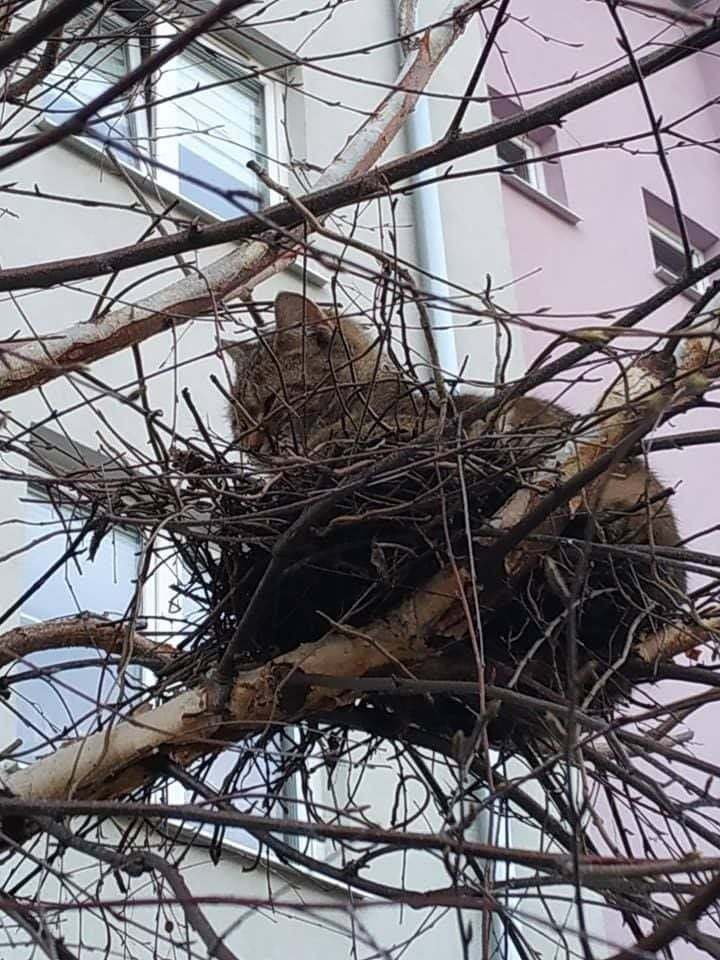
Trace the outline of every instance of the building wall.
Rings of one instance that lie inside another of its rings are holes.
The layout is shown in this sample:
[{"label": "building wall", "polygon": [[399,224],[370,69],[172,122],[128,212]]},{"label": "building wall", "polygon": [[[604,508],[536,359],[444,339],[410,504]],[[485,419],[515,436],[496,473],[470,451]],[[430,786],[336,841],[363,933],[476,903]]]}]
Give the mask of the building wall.
[{"label": "building wall", "polygon": [[[655,274],[642,189],[670,202],[670,190],[649,138],[620,147],[588,150],[560,159],[570,209],[581,218],[576,225],[567,222],[504,181],[502,190],[513,272],[518,281],[513,289],[521,315],[547,329],[523,331],[526,357],[531,360],[562,330],[610,321],[603,314],[617,316],[663,287]],[[621,63],[614,26],[603,4],[584,4],[582,17],[574,16],[575,0],[561,0],[538,7],[527,0],[518,0],[514,21],[504,29],[504,59],[494,58],[489,69],[489,86],[529,107],[563,91],[549,86],[562,77],[586,77],[594,70]],[[655,112],[665,123],[682,118],[703,103],[706,108],[678,124],[679,142],[666,137],[670,165],[685,215],[720,238],[720,155],[702,144],[714,141],[720,132],[720,106],[709,101],[719,93],[715,46],[646,81]],[[650,129],[639,90],[634,85],[568,117],[556,132],[559,149],[575,149]],[[704,528],[713,494],[715,451],[710,446],[652,456],[663,480],[678,487],[674,503],[685,536]],[[589,409],[599,396],[600,385],[615,373],[608,364],[592,367],[588,381],[563,394],[565,403],[579,411]],[[642,323],[642,329],[666,329],[693,305],[682,295]],[[626,10],[621,14],[633,41],[654,36],[660,30],[656,19]],[[714,414],[697,412],[678,419],[664,431],[670,434],[713,425]],[[657,42],[669,43],[681,37],[679,27],[662,31]],[[693,542],[697,549],[717,547],[717,541],[710,537]],[[566,386],[564,381],[545,387],[547,394],[558,396]],[[624,338],[622,345],[637,346],[638,341]],[[708,256],[718,252],[718,243],[706,250]],[[697,146],[681,139],[684,135],[697,141]],[[642,54],[658,47],[649,42]]]},{"label": "building wall", "polygon": [[[558,148],[579,151],[560,160],[567,193],[567,206],[581,219],[574,225],[551,211],[504,179],[502,190],[517,304],[522,316],[546,329],[523,331],[526,358],[530,362],[562,330],[608,322],[606,310],[616,317],[663,287],[655,274],[642,189],[669,202],[670,191],[650,138],[583,152],[582,148],[651,128],[639,91],[635,86],[570,115],[555,132]],[[581,17],[575,0],[560,0],[540,5],[525,0],[513,2],[513,20],[503,31],[504,58],[494,57],[489,69],[489,86],[529,107],[564,92],[558,78],[585,78],[622,61],[615,28],[604,4],[583,3]],[[656,115],[665,122],[678,121],[702,104],[706,107],[678,123],[678,139],[665,138],[669,162],[685,215],[720,238],[720,154],[702,144],[716,142],[720,131],[720,109],[714,100],[720,92],[717,45],[646,81]],[[684,538],[716,524],[717,448],[710,445],[651,455],[651,463],[665,484],[675,486],[674,506]],[[591,410],[605,382],[617,373],[608,364],[591,366],[586,382],[566,393],[564,379],[541,388],[547,397],[561,396],[576,411]],[[680,29],[662,29],[658,19],[618,8],[633,41],[648,40],[644,53],[679,39]],[[694,713],[691,726],[704,759],[714,763],[720,761],[712,706]],[[693,302],[683,295],[640,324],[643,329],[664,330],[681,318]],[[660,432],[665,435],[718,426],[715,410],[680,416]],[[651,696],[667,703],[698,692],[698,687],[674,683],[648,689]],[[716,531],[689,542],[689,548],[717,553],[720,542]],[[618,943],[627,939],[627,929],[610,917],[607,934]],[[697,952],[682,943],[675,949],[684,960]],[[646,347],[649,341],[624,339],[624,346]],[[706,255],[718,254],[717,242]],[[693,587],[704,581],[691,576]]]},{"label": "building wall", "polygon": [[[330,917],[305,910],[290,920],[285,909],[262,912],[252,909],[248,918],[235,906],[207,909],[232,924],[238,917],[243,921],[227,940],[240,957],[276,958],[327,955],[373,956],[420,935],[407,954],[421,959],[460,948],[456,915],[444,909],[413,910],[383,905],[350,918],[343,909]],[[339,61],[350,76],[346,81],[314,68],[303,70],[305,99],[293,92],[288,97],[287,133],[292,154],[325,168],[383,91],[367,82],[392,83],[398,66],[393,47],[382,47],[371,54]],[[13,197],[7,204],[0,253],[4,267],[93,253],[137,241],[147,220],[130,212],[64,204],[35,197]],[[227,437],[223,398],[208,380],[211,372],[223,376],[222,362],[214,352],[218,335],[241,335],[231,324],[194,320],[141,345],[144,369],[149,375],[149,406],[163,412],[163,422],[182,435],[195,431],[191,415],[179,396],[187,386],[208,427]],[[11,429],[43,421],[92,449],[117,447],[118,436],[131,437],[140,454],[153,456],[141,418],[107,395],[84,404],[94,391],[83,379],[67,376],[7,402]],[[455,186],[443,190],[447,253],[453,282],[474,288],[478,273],[489,272],[507,280],[510,265],[498,182],[483,181],[476,195]],[[333,896],[347,904],[347,896],[301,872],[259,867],[247,873],[248,859],[231,853],[215,866],[203,850],[193,851],[183,872],[196,890],[265,900],[269,896],[307,904]],[[134,201],[132,190],[107,162],[68,143],[45,151],[12,169],[17,186],[118,204]],[[362,4],[344,4],[315,36],[309,30],[320,18],[299,20],[268,29],[268,36],[290,50],[299,47],[309,56],[328,49],[340,50],[386,40],[392,30],[394,11],[389,0],[367,0]],[[97,294],[107,282],[103,279],[0,299],[1,328],[50,335],[77,321],[88,320]],[[21,552],[15,555],[29,535],[22,523],[26,471],[35,469],[6,448],[0,456],[0,466],[19,478],[0,480],[0,522],[5,530],[0,598],[0,608],[7,609],[29,585]],[[412,888],[421,891],[448,883],[441,859],[412,853],[387,866],[369,868],[368,877],[396,881],[404,875]],[[172,260],[128,272],[114,280],[109,293],[121,302],[136,300],[182,276],[176,262]],[[91,366],[93,375],[120,393],[137,378],[131,351],[124,351]],[[258,301],[270,300],[280,288],[304,289],[319,300],[330,299],[330,288],[288,271],[257,289]],[[362,788],[381,820],[393,797],[394,778],[379,763]],[[455,220],[464,220],[463,199],[482,211],[487,230],[479,249],[469,248],[455,232]],[[412,262],[416,253],[411,200],[401,197],[396,211],[399,252]],[[458,91],[472,62],[475,38],[458,47],[454,66],[438,78],[438,89]],[[79,927],[77,919],[67,914],[68,943],[77,933],[86,943],[102,939],[101,926],[86,912]],[[476,376],[487,379],[485,353],[476,350],[473,331],[463,331],[457,336]],[[372,290],[367,283],[349,280],[341,292],[344,304],[367,308]],[[362,213],[360,238],[373,238],[362,232],[388,217],[388,204],[374,204]],[[213,248],[187,260],[201,268],[225,251]],[[447,104],[433,105],[434,133],[448,120]],[[82,858],[67,853],[65,865],[69,872],[82,868]],[[49,876],[42,892],[49,899],[60,893]],[[14,122],[36,132],[31,116],[24,114]],[[387,153],[390,157],[406,150],[402,136]],[[262,57],[263,38],[252,34],[253,50]],[[162,209],[162,201],[150,191],[145,194],[156,210]],[[20,960],[29,952],[19,947],[4,954]],[[150,931],[155,926],[152,909],[143,914]],[[4,620],[3,629],[18,624],[18,613]],[[409,791],[408,803],[422,802]],[[282,12],[280,3],[273,8],[278,19]],[[284,7],[296,13],[295,2]]]},{"label": "building wall", "polygon": [[[655,276],[642,189],[670,201],[670,193],[651,138],[588,150],[582,148],[648,130],[650,125],[638,88],[634,86],[569,115],[555,132],[558,149],[579,151],[558,161],[566,185],[567,205],[581,220],[571,224],[503,180],[503,198],[518,307],[529,319],[540,309],[547,311],[535,319],[548,330],[526,330],[523,335],[526,353],[531,360],[559,331],[604,321],[595,315],[607,311],[619,316],[628,308],[663,287]],[[582,17],[574,17],[575,0],[564,0],[538,8],[525,0],[519,1],[515,18],[504,29],[503,58],[493,57],[489,67],[489,86],[529,108],[560,94],[578,81],[622,63],[614,26],[603,4],[584,4]],[[707,101],[717,94],[717,79],[710,76],[715,47],[646,80],[656,114],[667,124],[706,103],[706,108],[678,125],[679,132],[702,143],[716,139],[720,125],[720,107]],[[670,164],[685,215],[720,237],[720,196],[717,190],[720,158],[714,150],[665,137]],[[659,31],[657,20],[626,10],[621,13],[633,42]],[[682,296],[642,324],[644,329],[664,329],[692,304]],[[573,392],[571,402],[581,409],[598,391],[592,385]],[[672,43],[682,35],[677,27],[662,32],[662,44]],[[565,86],[557,78],[578,78]],[[658,48],[650,42],[641,55]]]},{"label": "building wall", "polygon": [[[395,906],[371,897],[349,896],[342,886],[316,881],[301,871],[256,862],[253,854],[228,849],[216,865],[202,840],[185,853],[180,843],[175,850],[182,858],[181,875],[205,916],[239,960],[279,960],[288,956],[311,960],[319,956],[371,957],[385,949],[399,948],[419,933],[417,944],[410,948],[409,955],[420,958],[438,955],[452,941],[454,920],[443,921],[444,910],[407,910],[402,917]],[[47,903],[84,904],[77,909],[66,909],[60,916],[60,927],[52,927],[54,934],[63,936],[66,947],[85,957],[83,950],[102,951],[103,956],[132,956],[134,960],[153,960],[158,957],[185,956],[188,942],[194,957],[207,957],[207,950],[187,924],[171,888],[146,874],[135,880],[124,873],[122,886],[111,872],[105,870],[97,898],[119,908],[108,925],[104,914],[87,903],[86,890],[92,892],[99,871],[93,859],[71,850],[56,858],[44,878],[39,898]],[[12,917],[6,916],[0,929],[3,956],[16,960],[27,960],[38,955],[22,931],[13,930]],[[137,837],[137,847],[156,852],[172,861],[166,846],[160,846],[158,836],[149,830]],[[102,840],[111,850],[120,840],[121,821],[102,827]],[[19,874],[9,872],[13,862],[0,866],[0,879],[10,887],[19,881]],[[33,850],[40,857],[45,850],[42,843]],[[127,909],[119,904],[135,903]]]},{"label": "building wall", "polygon": [[[588,150],[559,160],[567,191],[567,205],[582,219],[572,226],[505,184],[503,193],[513,269],[519,280],[514,291],[523,312],[549,306],[548,326],[563,330],[576,318],[579,324],[587,310],[621,310],[661,288],[661,282],[654,275],[642,194],[643,187],[669,202],[669,188],[650,137],[620,146]],[[585,4],[582,17],[572,17],[578,5],[572,0],[564,0],[538,8],[525,0],[519,0],[516,18],[505,27],[503,61],[493,58],[489,72],[489,85],[529,107],[561,94],[579,81],[623,62],[616,40],[617,32],[603,4]],[[705,143],[717,137],[720,121],[720,107],[709,103],[705,109],[678,125],[681,143],[665,137],[670,164],[684,213],[718,236],[720,232],[720,197],[716,188],[720,159],[714,150],[681,142],[682,134]],[[649,130],[650,124],[636,85],[569,115],[556,132],[559,149],[576,149]],[[666,123],[677,120],[717,95],[718,80],[708,75],[717,50],[713,47],[645,81],[656,113]],[[658,32],[657,21],[626,10],[621,15],[634,42]],[[527,333],[526,347],[534,352],[548,341],[548,334]],[[682,299],[654,321],[663,326],[686,304]],[[662,33],[662,45],[673,43],[682,35],[677,27]],[[572,83],[558,85],[558,78],[578,76]],[[659,44],[648,43],[641,55],[658,49]]]}]

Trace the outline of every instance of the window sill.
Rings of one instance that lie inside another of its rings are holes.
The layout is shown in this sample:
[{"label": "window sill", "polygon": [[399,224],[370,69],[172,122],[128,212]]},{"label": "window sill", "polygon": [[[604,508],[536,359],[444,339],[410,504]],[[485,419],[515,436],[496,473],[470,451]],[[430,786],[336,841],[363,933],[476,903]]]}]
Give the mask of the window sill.
[{"label": "window sill", "polygon": [[[143,172],[118,158],[118,162],[122,164],[123,171],[143,192],[150,200],[159,199],[169,204],[177,200],[173,213],[178,212],[181,216],[186,214],[189,220],[198,219],[208,224],[214,224],[222,222],[220,218],[189,200],[162,185]],[[96,163],[103,173],[122,180],[123,176],[109,163],[103,151],[92,145],[75,137],[68,137],[60,145]],[[294,260],[285,269],[291,274],[302,281],[306,281],[316,288],[324,288],[328,282],[327,277],[317,269]],[[41,121],[37,124],[40,129],[52,128],[48,121]]]},{"label": "window sill", "polygon": [[[668,285],[676,283],[681,278],[668,269],[661,266],[662,267],[656,267],[653,273],[663,284]],[[682,291],[682,295],[694,302],[699,300],[702,292],[694,287],[689,287]]]},{"label": "window sill", "polygon": [[528,183],[520,177],[512,173],[501,173],[501,181],[516,190],[570,224],[575,225],[581,222],[581,218],[570,209],[560,202],[549,195]]}]

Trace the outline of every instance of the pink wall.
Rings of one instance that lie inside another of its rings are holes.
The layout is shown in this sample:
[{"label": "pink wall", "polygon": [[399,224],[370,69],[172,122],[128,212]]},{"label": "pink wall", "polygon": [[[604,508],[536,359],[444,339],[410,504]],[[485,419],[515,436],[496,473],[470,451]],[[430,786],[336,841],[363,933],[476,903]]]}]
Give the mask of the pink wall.
[{"label": "pink wall", "polygon": [[[514,276],[523,277],[514,288],[520,312],[530,315],[543,306],[550,310],[535,319],[557,331],[600,321],[589,312],[615,311],[617,315],[663,286],[654,275],[642,187],[669,201],[667,183],[649,138],[620,149],[598,149],[561,160],[568,205],[582,220],[574,226],[505,183],[503,191]],[[489,86],[528,107],[570,88],[573,83],[622,63],[615,27],[603,2],[515,0],[510,8],[515,20],[504,27],[499,40],[506,56],[494,58],[489,69]],[[716,141],[714,149],[684,144],[669,151],[669,158],[685,215],[720,237],[720,107],[712,105],[678,127],[679,131],[700,141]],[[718,486],[720,479],[720,447],[708,446],[652,456],[661,479],[678,487],[674,501],[685,537],[720,521]],[[693,57],[647,82],[656,113],[667,122],[720,95],[719,48]],[[561,150],[650,129],[639,90],[633,87],[574,114],[555,132]],[[716,733],[718,707],[713,704],[695,715],[694,724],[699,755],[720,764],[720,745]],[[622,18],[634,41],[652,37],[665,45],[680,36],[678,30],[665,27],[661,21],[621,9]],[[680,417],[663,431],[676,433],[719,425],[715,410]],[[643,324],[645,328],[664,329],[692,305],[683,296]],[[599,391],[598,382],[574,390],[567,402],[577,410],[590,408]],[[523,341],[527,362],[551,341],[551,334],[525,331]],[[720,536],[714,534],[692,542],[691,547],[720,553]],[[677,685],[652,694],[672,699],[700,690]],[[613,921],[607,935],[626,943],[631,935]],[[676,955],[684,959],[695,954],[687,945],[676,944]],[[537,94],[523,91],[556,85]],[[647,341],[627,340],[627,344],[647,346]],[[679,142],[667,137],[667,146]],[[554,385],[551,395],[564,385]]]},{"label": "pink wall", "polygon": [[[597,149],[561,160],[568,205],[582,220],[574,226],[506,184],[503,191],[514,276],[521,278],[514,286],[519,309],[526,314],[550,308],[535,320],[557,331],[599,322],[594,312],[615,311],[616,315],[661,288],[663,283],[655,277],[642,192],[643,187],[667,201],[671,196],[650,137],[622,149]],[[574,82],[622,64],[616,29],[603,3],[558,0],[540,4],[531,0],[515,0],[511,7],[515,19],[503,28],[500,42],[506,54],[491,61],[488,80],[491,87],[530,107],[571,87]],[[707,447],[654,456],[664,481],[679,485],[676,501],[685,536],[709,524],[707,509],[716,491],[717,447]],[[668,152],[684,214],[720,237],[720,151],[699,146],[683,145]],[[719,49],[700,54],[647,81],[656,114],[668,122],[720,95]],[[572,114],[556,132],[560,149],[573,148],[649,129],[649,121],[636,86]],[[678,28],[663,28],[660,20],[621,10],[623,20],[633,40],[654,35],[657,41],[645,53],[680,36]],[[720,137],[720,106],[713,105],[677,127],[680,132],[703,142]],[[643,324],[644,328],[663,329],[692,305],[682,296]],[[522,338],[528,362],[552,339],[550,334],[526,330]],[[565,401],[578,410],[589,408],[599,391],[597,385],[574,390]],[[712,424],[713,416],[694,414],[679,418],[670,429],[680,432]],[[539,94],[523,92],[545,87]],[[627,344],[648,344],[634,339]]]}]

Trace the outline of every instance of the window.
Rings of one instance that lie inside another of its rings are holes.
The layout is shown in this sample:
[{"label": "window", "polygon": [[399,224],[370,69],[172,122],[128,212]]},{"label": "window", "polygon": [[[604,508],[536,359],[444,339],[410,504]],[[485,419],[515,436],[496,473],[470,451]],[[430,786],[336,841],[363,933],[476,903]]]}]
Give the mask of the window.
[{"label": "window", "polygon": [[[649,221],[649,227],[650,239],[655,268],[654,272],[657,277],[667,283],[672,283],[685,275],[687,267],[685,252],[680,236],[655,222]],[[693,268],[703,262],[703,253],[691,245],[691,257]],[[704,290],[704,281],[700,281],[690,289],[690,293],[699,294]]]},{"label": "window", "polygon": [[[116,705],[124,715],[128,698],[147,687],[148,673],[132,665],[120,677],[117,668],[104,651],[90,646],[42,651],[24,657],[0,672],[13,675],[10,701],[0,701],[0,724],[7,734],[1,746],[16,737],[23,741],[15,756],[21,763],[36,759],[57,748],[57,741],[91,733],[114,718]],[[19,623],[27,625],[53,618],[87,612],[115,619],[128,615],[135,598],[143,538],[136,531],[114,528],[106,533],[91,560],[88,554],[89,539],[23,603]],[[295,730],[287,728],[229,745],[203,761],[203,781],[229,798],[238,811],[280,818],[307,819],[305,804],[300,802],[300,776],[294,765],[299,740]],[[194,631],[205,618],[206,608],[187,595],[188,571],[170,540],[154,540],[151,565],[142,592],[142,613],[151,635],[169,644]],[[23,589],[40,582],[81,530],[88,514],[71,504],[54,505],[40,484],[28,487],[21,503],[26,548],[19,556]],[[106,461],[101,455],[44,427],[34,429],[31,461],[54,476],[102,465],[107,475],[117,479],[127,469]],[[198,797],[178,783],[169,783],[167,793],[171,803],[197,802]],[[231,828],[225,831],[227,840],[256,850],[257,842],[245,829]],[[287,834],[285,842],[307,852],[315,841],[310,839]],[[214,829],[210,825],[201,832],[210,836]]]},{"label": "window", "polygon": [[[205,47],[197,47],[178,55],[162,73],[158,86],[159,99],[167,99],[167,103],[156,110],[155,123],[156,156],[172,171],[159,170],[157,180],[174,192],[220,217],[238,216],[239,206],[231,201],[234,192],[244,208],[256,210],[266,201],[266,189],[246,166],[249,160],[264,161],[269,152],[266,128],[266,101],[270,88],[255,79],[247,78],[244,71],[226,57]],[[223,194],[206,189],[202,184],[211,184]]]},{"label": "window", "polygon": [[[48,85],[41,98],[47,121],[58,124],[67,120],[75,111],[101,94],[140,62],[140,52],[137,43],[128,39],[128,27],[117,21],[104,18],[93,29],[91,20],[86,17],[73,22],[74,33],[79,36],[88,35],[88,41],[69,48],[69,57],[60,61],[48,80]],[[101,115],[108,119],[93,124],[93,131],[109,142],[138,149],[143,125],[143,112],[132,110],[133,98],[128,96],[102,111]],[[138,159],[131,153],[124,153],[122,159],[132,166],[138,167]],[[86,144],[97,145],[100,141],[87,137],[81,137]]]},{"label": "window", "polygon": [[[201,210],[222,219],[261,208],[268,200],[268,190],[246,166],[252,158],[268,168],[272,179],[278,179],[277,158],[279,140],[275,126],[276,108],[273,82],[240,53],[220,45],[220,41],[195,42],[167,64],[148,82],[102,112],[107,119],[90,124],[93,135],[78,139],[100,150],[116,145],[118,159],[152,177],[159,185]],[[75,36],[91,38],[69,49],[69,55],[50,76],[43,98],[44,114],[49,122],[59,123],[139,64],[153,47],[149,26],[106,17],[73,21]],[[167,41],[171,26],[162,23],[160,46]]]},{"label": "window", "polygon": [[[530,138],[516,138],[511,140],[507,140],[497,145],[497,152],[499,160],[504,164],[512,165],[502,172],[519,178],[531,186],[541,191],[545,191],[545,185],[539,148]],[[529,163],[532,160],[538,161]]]},{"label": "window", "polygon": [[[556,155],[562,148],[556,129],[548,125],[534,129],[526,135],[505,140],[496,146],[497,158],[504,168],[499,173],[505,185],[572,225],[577,224],[581,219],[568,205],[568,196],[562,162]],[[488,86],[488,93],[491,99],[491,112],[494,121],[499,122],[518,116],[522,111],[521,105],[510,97]]]},{"label": "window", "polygon": [[[293,755],[297,748],[297,739],[293,728],[280,730],[271,736],[254,737],[230,746],[203,763],[203,781],[231,803],[237,812],[263,817],[271,816],[280,819],[307,820],[305,805],[299,802],[300,790],[300,772],[292,773]],[[246,848],[256,850],[259,844],[256,838],[242,827],[228,827],[223,831],[227,840]],[[297,849],[308,852],[312,843],[310,839],[293,834],[282,835],[275,831],[274,836]],[[189,789],[183,797],[178,797],[178,802],[197,803],[200,797]],[[201,830],[212,835],[214,828],[209,824]]]},{"label": "window", "polygon": [[[121,690],[117,670],[109,664],[105,653],[92,646],[43,651],[30,655],[13,665],[10,672],[19,679],[12,687],[13,695],[10,708],[15,715],[16,736],[23,740],[21,754],[24,760],[45,754],[52,739],[64,735],[70,739],[93,730],[98,717],[104,721],[111,719],[114,700],[125,699],[130,690]],[[80,549],[76,558],[70,559],[42,584],[25,602],[20,612],[20,624],[26,624],[85,611],[115,618],[124,616],[134,596],[140,541],[133,533],[117,530],[108,534],[101,543],[91,563],[87,557],[87,547]],[[79,532],[86,515],[65,508],[58,510],[46,499],[43,491],[30,486],[24,506],[27,549],[22,555],[24,585],[28,586],[40,580],[67,547],[69,540]],[[124,678],[129,684],[138,679],[139,671],[128,670]],[[53,671],[47,675],[32,673],[43,669]]]}]

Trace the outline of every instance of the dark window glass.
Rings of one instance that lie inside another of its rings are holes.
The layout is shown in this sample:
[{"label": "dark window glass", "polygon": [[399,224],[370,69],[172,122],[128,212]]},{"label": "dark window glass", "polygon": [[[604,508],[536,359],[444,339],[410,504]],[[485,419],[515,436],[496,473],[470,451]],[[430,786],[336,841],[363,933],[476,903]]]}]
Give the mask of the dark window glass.
[{"label": "dark window glass", "polygon": [[514,174],[529,183],[533,182],[530,168],[526,162],[528,158],[528,151],[524,149],[521,145],[513,141],[508,140],[498,145],[497,150],[498,156],[502,163],[513,165],[506,172]]},{"label": "dark window glass", "polygon": [[651,233],[651,239],[653,254],[655,259],[656,267],[664,269],[678,277],[683,276],[686,268],[686,262],[683,250],[673,244],[656,233]]}]

